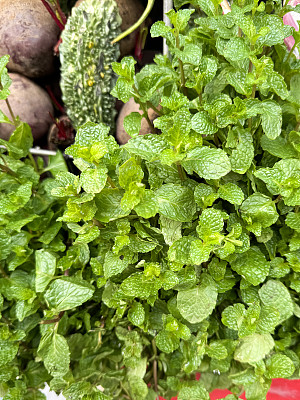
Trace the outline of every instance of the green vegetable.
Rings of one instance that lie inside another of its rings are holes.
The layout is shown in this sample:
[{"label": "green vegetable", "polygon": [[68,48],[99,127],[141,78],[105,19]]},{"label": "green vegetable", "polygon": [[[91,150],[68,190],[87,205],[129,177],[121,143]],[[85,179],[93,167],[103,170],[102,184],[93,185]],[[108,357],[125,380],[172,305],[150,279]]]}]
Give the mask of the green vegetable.
[{"label": "green vegetable", "polygon": [[66,105],[68,115],[76,128],[88,121],[103,122],[113,127],[115,115],[114,105],[115,99],[109,94],[115,83],[115,76],[111,68],[111,63],[117,60],[120,54],[118,45],[111,44],[112,39],[120,32],[121,19],[119,15],[118,6],[114,0],[85,0],[78,7],[74,7],[62,34],[62,42],[59,48],[61,64],[61,86],[64,104]]}]

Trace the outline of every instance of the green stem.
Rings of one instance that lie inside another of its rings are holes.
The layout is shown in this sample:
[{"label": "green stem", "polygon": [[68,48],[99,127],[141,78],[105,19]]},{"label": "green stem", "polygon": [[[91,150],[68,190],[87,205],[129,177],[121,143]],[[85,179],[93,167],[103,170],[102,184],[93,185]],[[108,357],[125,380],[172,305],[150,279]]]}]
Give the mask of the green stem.
[{"label": "green stem", "polygon": [[295,49],[298,43],[295,41],[295,42],[288,55],[286,61],[287,62],[293,53],[293,52]]},{"label": "green stem", "polygon": [[112,188],[116,188],[115,184],[114,183],[110,177],[108,176],[107,175],[107,180],[111,187]]},{"label": "green stem", "polygon": [[152,9],[154,5],[155,0],[148,0],[148,4],[139,20],[133,25],[130,28],[123,32],[118,36],[111,42],[113,44],[121,40],[130,34],[140,26],[145,20],[149,14]]},{"label": "green stem", "polygon": [[29,152],[28,155],[29,158],[35,171],[38,172],[38,168],[35,160],[32,154]]},{"label": "green stem", "polygon": [[12,176],[20,183],[21,183],[19,179],[17,174],[8,167],[0,164],[0,170],[1,170],[6,173]]},{"label": "green stem", "polygon": [[186,178],[185,173],[180,163],[178,161],[176,164],[178,173],[181,180],[182,181],[184,181]]},{"label": "green stem", "polygon": [[1,275],[5,278],[8,278],[8,276],[5,271],[3,267],[1,265],[0,267],[0,271]]},{"label": "green stem", "polygon": [[[181,80],[181,85],[184,95],[187,96],[187,88],[185,86],[185,82],[186,84],[185,78],[183,64],[182,60],[178,59],[180,72]],[[176,46],[180,51],[179,34],[180,33],[177,33],[176,36]]]},{"label": "green stem", "polygon": [[163,115],[161,111],[150,102],[147,102],[147,106],[157,113],[159,116]]},{"label": "green stem", "polygon": [[295,131],[299,131],[300,129],[300,121],[298,121],[296,127],[295,126]]}]

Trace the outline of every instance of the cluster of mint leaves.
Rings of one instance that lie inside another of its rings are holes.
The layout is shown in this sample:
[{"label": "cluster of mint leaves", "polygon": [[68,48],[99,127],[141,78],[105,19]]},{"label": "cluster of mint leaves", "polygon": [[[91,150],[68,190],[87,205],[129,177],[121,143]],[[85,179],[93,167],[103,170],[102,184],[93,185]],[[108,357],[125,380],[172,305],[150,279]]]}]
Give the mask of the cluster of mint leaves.
[{"label": "cluster of mint leaves", "polygon": [[[46,381],[58,394],[61,390],[66,399],[101,400],[156,400],[159,394],[167,399],[178,394],[178,400],[209,400],[209,390],[226,387],[233,393],[225,399],[236,400],[245,389],[247,400],[265,400],[272,378],[299,378],[300,338],[300,211],[300,61],[286,50],[283,40],[292,34],[298,42],[299,34],[282,22],[282,16],[292,8],[277,2],[258,3],[252,0],[233,2],[231,12],[225,15],[216,1],[207,0],[176,1],[174,10],[168,13],[173,29],[158,21],[151,27],[151,36],[166,38],[171,58],[157,55],[154,62],[135,74],[135,61],[129,56],[112,66],[119,77],[112,94],[125,102],[133,97],[143,111],[154,108],[160,115],[154,122],[157,134],[138,136],[142,116],[134,112],[124,120],[124,127],[132,138],[124,147],[119,146],[104,124],[87,123],[78,130],[74,145],[66,149],[81,174],[67,172],[59,154],[47,167],[27,157],[31,141],[26,124],[19,125],[0,155],[0,274],[1,311],[0,342],[0,392],[5,400],[46,399],[38,390]],[[0,96],[7,98],[9,85],[5,65],[6,60],[2,58],[0,68],[2,86]],[[201,372],[201,380],[195,380],[196,372]]]}]

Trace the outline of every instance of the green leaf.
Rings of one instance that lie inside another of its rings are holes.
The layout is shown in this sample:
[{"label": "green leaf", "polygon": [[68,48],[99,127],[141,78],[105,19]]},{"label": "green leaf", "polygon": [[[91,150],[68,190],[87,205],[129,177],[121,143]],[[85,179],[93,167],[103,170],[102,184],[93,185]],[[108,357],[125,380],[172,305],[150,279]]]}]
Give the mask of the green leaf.
[{"label": "green leaf", "polygon": [[261,109],[262,123],[262,127],[264,132],[269,139],[276,139],[281,133],[282,118],[282,114],[281,107],[274,101],[270,100],[266,100],[261,103],[262,111]]},{"label": "green leaf", "polygon": [[95,196],[95,202],[97,209],[95,216],[95,218],[101,222],[105,222],[106,223],[113,220],[124,217],[124,216],[128,215],[130,211],[124,211],[121,207],[121,201],[124,194],[123,190],[116,188],[105,188],[100,193]]},{"label": "green leaf", "polygon": [[2,194],[1,198],[0,199],[0,215],[3,214],[8,214],[14,212],[18,210],[27,204],[31,197],[32,193],[32,182],[28,182],[18,186],[17,190],[8,194]]},{"label": "green leaf", "polygon": [[224,151],[220,149],[215,149],[207,147],[195,147],[195,148],[187,152],[187,157],[182,163],[183,167],[186,169],[189,174],[192,174],[194,170],[201,178],[208,179],[218,179],[227,174],[231,171],[231,167],[230,162],[228,157]]},{"label": "green leaf", "polygon": [[245,200],[242,204],[240,208],[242,217],[250,224],[258,223],[264,228],[268,227],[274,224],[277,220],[279,216],[278,216],[275,204],[270,197],[264,195],[260,193],[254,193]]},{"label": "green leaf", "polygon": [[213,204],[216,199],[218,199],[219,195],[216,192],[214,188],[210,186],[203,183],[200,183],[195,187],[194,196],[196,202],[200,207],[204,209]]},{"label": "green leaf", "polygon": [[228,40],[223,40],[225,39],[218,38],[216,44],[217,49],[220,54],[224,55],[224,57],[230,61],[239,61],[244,60],[244,59],[249,57],[250,53],[250,48],[245,39],[239,37],[235,37]]},{"label": "green leaf", "polygon": [[245,363],[254,363],[259,361],[263,359],[267,355],[268,355],[273,348],[275,344],[273,339],[270,334],[265,334],[261,335],[256,333],[245,337],[239,340],[239,343],[234,354],[234,359],[240,362]]},{"label": "green leaf", "polygon": [[293,314],[293,302],[289,292],[285,285],[281,281],[270,280],[262,286],[259,290],[259,295],[262,302],[265,306],[274,308],[280,313],[280,317],[279,323],[283,322]]},{"label": "green leaf", "polygon": [[136,137],[131,139],[124,147],[128,150],[129,153],[139,156],[148,161],[152,161],[158,158],[159,154],[166,148],[168,147],[167,143],[163,137],[156,135],[149,134],[147,135],[140,135]]},{"label": "green leaf", "polygon": [[69,369],[70,357],[69,347],[66,339],[61,335],[51,331],[45,334],[41,339],[38,349],[38,354],[43,360],[46,368],[49,373],[53,376],[63,376],[67,373]]},{"label": "green leaf", "polygon": [[128,320],[134,325],[138,326],[142,325],[145,319],[145,312],[144,308],[141,303],[136,302],[135,301],[128,312]]},{"label": "green leaf", "polygon": [[129,115],[125,116],[124,121],[124,128],[126,132],[129,136],[134,137],[138,136],[141,129],[141,126],[143,115],[138,112],[131,112]]},{"label": "green leaf", "polygon": [[206,353],[209,357],[214,358],[219,360],[224,359],[228,356],[228,353],[225,345],[221,343],[221,341],[213,341],[209,343],[209,345],[206,350]]},{"label": "green leaf", "polygon": [[289,206],[295,206],[299,204],[300,200],[300,185],[298,175],[299,177],[300,165],[300,160],[294,159],[284,159],[274,164],[273,168],[261,168],[255,172],[255,175],[266,183],[268,189],[273,195],[280,194],[284,199],[285,204]]},{"label": "green leaf", "polygon": [[161,215],[159,221],[162,233],[164,237],[165,243],[171,246],[176,240],[181,238],[181,229],[182,223],[177,221],[172,220]]},{"label": "green leaf", "polygon": [[10,152],[11,155],[19,158],[28,156],[29,150],[33,144],[33,139],[30,126],[26,123],[22,122],[14,131],[10,137],[9,139],[9,143],[15,146],[20,150],[21,150],[21,153],[13,154],[13,152]]},{"label": "green leaf", "polygon": [[118,75],[123,77],[130,81],[133,79],[135,71],[135,66],[136,62],[133,57],[129,56],[125,57],[123,57],[120,62],[112,62],[112,68],[114,72]]},{"label": "green leaf", "polygon": [[179,338],[173,333],[165,330],[161,330],[163,331],[159,332],[155,339],[157,347],[162,351],[168,354],[174,352],[179,346],[180,342]]},{"label": "green leaf", "polygon": [[94,201],[80,202],[80,199],[76,198],[74,200],[71,197],[67,202],[67,209],[63,215],[56,220],[60,221],[69,222],[74,222],[76,223],[82,221],[88,221],[92,220],[95,215],[97,208]]},{"label": "green leaf", "polygon": [[295,369],[294,363],[293,362],[290,358],[283,354],[275,354],[266,360],[266,376],[271,379],[282,378],[289,378],[294,373]]},{"label": "green leaf", "polygon": [[56,257],[48,251],[42,249],[35,252],[36,271],[35,286],[36,292],[43,292],[51,281],[55,273],[56,267]]},{"label": "green leaf", "polygon": [[195,114],[194,114],[191,120],[191,124],[192,128],[196,132],[200,134],[211,135],[217,132],[218,128],[213,124],[210,118],[208,113],[204,111],[201,111]]},{"label": "green leaf", "polygon": [[80,178],[80,183],[85,192],[90,193],[100,193],[101,191],[105,186],[107,178],[107,168],[102,166],[100,166],[94,169],[90,168],[89,168],[83,171],[82,172]]},{"label": "green leaf", "polygon": [[166,184],[161,186],[161,188],[156,191],[156,198],[158,202],[158,208],[160,213],[167,218],[172,219],[179,222],[186,222],[191,221],[196,211],[196,206],[194,201],[193,192],[188,187],[184,187],[176,184]]},{"label": "green leaf", "polygon": [[14,359],[18,352],[19,344],[15,342],[9,341],[4,341],[0,340],[0,366],[2,367],[9,363]]},{"label": "green leaf", "polygon": [[130,376],[128,381],[129,383],[130,391],[132,398],[132,400],[142,400],[146,399],[148,393],[148,389],[147,385],[142,378],[141,378],[137,376]]},{"label": "green leaf", "polygon": [[300,232],[300,213],[289,212],[287,216],[285,221],[286,223],[286,225],[295,230],[298,232]]},{"label": "green leaf", "polygon": [[140,201],[134,208],[134,209],[138,215],[142,217],[147,219],[152,217],[156,215],[157,214],[159,209],[158,207],[158,203],[156,198],[156,194],[152,190],[146,189],[143,193]]},{"label": "green leaf", "polygon": [[0,123],[5,123],[12,124],[12,123],[8,117],[0,110]]},{"label": "green leaf", "polygon": [[88,300],[93,296],[94,290],[93,286],[87,282],[82,280],[69,277],[65,277],[58,279],[54,280],[50,285],[44,296],[48,306],[56,312],[58,312],[74,308],[79,306]]},{"label": "green leaf", "polygon": [[240,187],[232,183],[226,183],[225,185],[221,185],[218,190],[218,194],[220,198],[229,202],[232,204],[240,205],[243,201],[244,199],[244,194]]},{"label": "green leaf", "polygon": [[49,158],[49,162],[47,167],[43,169],[43,172],[50,171],[55,178],[60,172],[67,172],[68,170],[66,163],[62,154],[59,150],[57,150],[55,155],[50,155]]},{"label": "green leaf", "polygon": [[268,262],[263,254],[258,247],[252,246],[249,250],[241,254],[238,254],[235,259],[231,263],[232,269],[245,278],[249,282],[255,286],[264,281],[268,275],[270,266]]},{"label": "green leaf", "polygon": [[179,32],[184,31],[192,14],[193,14],[195,10],[184,9],[176,12],[172,9],[166,13],[172,25],[174,25],[175,29]]},{"label": "green leaf", "polygon": [[137,297],[141,299],[147,299],[152,296],[157,296],[157,291],[161,288],[161,284],[159,280],[155,278],[147,279],[143,273],[134,273],[129,277],[124,280],[121,285],[121,288],[125,295],[132,297]]},{"label": "green leaf", "polygon": [[117,255],[112,252],[107,252],[105,256],[104,264],[103,266],[105,278],[108,278],[112,276],[120,274],[128,266],[129,262],[127,257]]},{"label": "green leaf", "polygon": [[286,158],[297,158],[297,152],[292,145],[292,144],[287,141],[284,137],[280,136],[279,135],[276,139],[272,139],[268,138],[265,134],[261,138],[261,145],[264,151],[266,151],[271,154],[277,157],[285,159]]},{"label": "green leaf", "polygon": [[182,290],[178,292],[177,299],[177,306],[179,311],[184,318],[191,323],[196,323],[202,321],[210,315],[215,308],[218,294],[217,288],[212,281],[202,283],[198,286],[194,288],[186,290]]},{"label": "green leaf", "polygon": [[192,242],[196,240],[194,237],[190,236],[185,236],[179,238],[171,244],[171,245],[168,251],[168,256],[169,260],[175,262],[183,264],[191,264],[190,255],[190,249]]},{"label": "green leaf", "polygon": [[210,399],[209,394],[204,387],[198,386],[194,386],[190,387],[184,387],[179,391],[178,396],[178,400],[208,400]]},{"label": "green leaf", "polygon": [[239,174],[245,174],[250,167],[252,163],[254,156],[254,151],[253,140],[251,134],[246,130],[239,128],[236,129],[231,132],[232,139],[232,143],[229,143],[230,136],[228,136],[227,145],[229,147],[233,147],[234,149],[230,158],[230,161],[233,171]]},{"label": "green leaf", "polygon": [[125,189],[129,189],[130,183],[135,182],[141,182],[144,176],[143,170],[137,161],[134,157],[132,157],[119,167],[119,185]]},{"label": "green leaf", "polygon": [[0,100],[5,100],[9,96],[10,92],[9,88],[12,82],[7,72],[6,64],[7,65],[9,61],[9,55],[5,55],[0,58],[0,81],[1,85],[0,88]]}]

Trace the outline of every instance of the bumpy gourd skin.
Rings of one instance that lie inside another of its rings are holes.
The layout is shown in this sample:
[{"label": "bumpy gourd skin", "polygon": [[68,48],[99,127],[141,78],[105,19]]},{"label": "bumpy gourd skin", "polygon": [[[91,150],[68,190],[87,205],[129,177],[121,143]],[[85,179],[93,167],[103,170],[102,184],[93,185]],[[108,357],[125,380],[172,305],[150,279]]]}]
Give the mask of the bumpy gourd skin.
[{"label": "bumpy gourd skin", "polygon": [[61,85],[63,100],[70,118],[74,126],[78,127],[88,121],[105,123],[113,127],[115,114],[114,105],[115,100],[110,94],[115,84],[115,76],[110,64],[117,60],[120,54],[118,44],[111,44],[112,40],[120,33],[121,18],[119,14],[118,7],[114,0],[85,0],[79,7],[74,8],[62,34],[62,42],[59,49],[61,64]]}]

